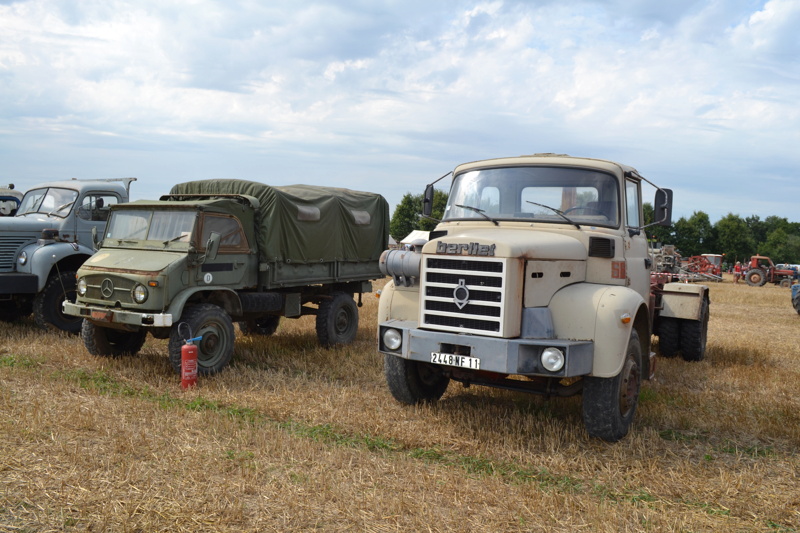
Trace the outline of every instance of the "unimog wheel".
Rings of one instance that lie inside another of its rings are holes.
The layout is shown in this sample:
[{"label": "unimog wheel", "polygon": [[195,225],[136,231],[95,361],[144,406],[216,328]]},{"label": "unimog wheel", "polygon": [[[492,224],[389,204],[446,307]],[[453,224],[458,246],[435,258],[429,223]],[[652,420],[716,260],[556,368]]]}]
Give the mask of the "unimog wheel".
[{"label": "unimog wheel", "polygon": [[244,335],[254,335],[271,336],[277,331],[280,321],[281,316],[274,316],[270,315],[261,318],[238,322],[240,330]]},{"label": "unimog wheel", "polygon": [[700,317],[699,320],[681,320],[681,350],[682,356],[685,361],[700,361],[704,358],[705,354],[709,316],[709,304],[707,299],[704,299],[701,305]]},{"label": "unimog wheel", "polygon": [[[202,337],[199,341],[193,342],[198,348],[198,358],[197,367],[199,375],[209,376],[218,373],[230,363],[233,354],[235,335],[232,319],[223,309],[215,305],[204,303],[185,308],[180,321],[172,326],[169,342],[169,359],[173,368],[177,373],[181,373],[181,349],[184,343],[184,335],[188,335],[190,330],[191,338]],[[180,324],[188,324],[188,328]]]},{"label": "unimog wheel", "polygon": [[33,312],[36,324],[43,329],[59,329],[77,335],[81,330],[83,318],[63,314],[62,303],[65,299],[74,302],[76,298],[76,272],[68,271],[50,277],[45,285],[44,289],[34,298],[33,307]]},{"label": "unimog wheel", "polygon": [[333,293],[332,298],[323,300],[320,304],[316,320],[316,328],[319,344],[325,347],[329,347],[339,344],[349,344],[355,339],[358,329],[358,309],[351,295],[341,292]]},{"label": "unimog wheel", "polygon": [[392,395],[397,401],[409,405],[414,405],[421,402],[435,402],[439,400],[449,385],[450,379],[443,375],[440,368],[432,364],[406,359],[392,355],[386,354],[384,361],[384,371],[388,386]]},{"label": "unimog wheel", "polygon": [[667,358],[675,357],[681,348],[681,329],[679,319],[671,317],[660,317],[658,326],[659,346],[660,355]]},{"label": "unimog wheel", "polygon": [[627,434],[634,417],[640,392],[642,373],[642,351],[637,332],[633,330],[630,337],[623,366],[619,374],[612,378],[589,377],[584,378],[583,399],[583,420],[589,435],[610,442],[616,442]]},{"label": "unimog wheel", "polygon": [[82,323],[81,336],[84,344],[88,352],[94,356],[113,357],[117,357],[125,355],[136,355],[141,349],[146,339],[147,332],[143,330],[132,332],[100,327],[95,325],[91,321],[84,319]]},{"label": "unimog wheel", "polygon": [[761,268],[755,268],[750,270],[745,273],[745,281],[748,285],[752,286],[757,287],[763,286],[766,282],[766,274]]}]

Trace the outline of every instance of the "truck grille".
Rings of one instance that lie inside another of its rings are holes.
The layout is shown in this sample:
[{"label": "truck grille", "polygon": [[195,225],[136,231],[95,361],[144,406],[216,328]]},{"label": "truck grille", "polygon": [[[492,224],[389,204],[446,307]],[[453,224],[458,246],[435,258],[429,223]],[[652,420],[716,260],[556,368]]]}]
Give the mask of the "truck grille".
[{"label": "truck grille", "polygon": [[16,258],[19,251],[23,246],[36,240],[29,237],[19,236],[0,236],[0,271],[13,271]]},{"label": "truck grille", "polygon": [[85,296],[79,299],[83,301],[87,301],[101,302],[114,305],[117,302],[124,306],[132,305],[133,301],[131,291],[136,282],[119,276],[104,274],[97,275],[86,275],[85,279],[87,283],[87,292]]},{"label": "truck grille", "polygon": [[508,309],[521,306],[519,302],[514,306],[505,292],[509,274],[519,270],[514,266],[519,262],[506,259],[473,258],[467,257],[447,258],[437,257],[425,257],[423,262],[421,287],[422,301],[419,326],[431,329],[502,337],[519,335],[519,321],[509,316]]}]

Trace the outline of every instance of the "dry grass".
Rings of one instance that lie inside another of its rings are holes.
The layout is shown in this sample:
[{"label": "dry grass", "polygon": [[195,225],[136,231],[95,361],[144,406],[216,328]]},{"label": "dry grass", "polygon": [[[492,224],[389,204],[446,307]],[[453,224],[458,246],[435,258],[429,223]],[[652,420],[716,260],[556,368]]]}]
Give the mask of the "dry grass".
[{"label": "dry grass", "polygon": [[635,427],[625,441],[612,445],[587,438],[581,425],[579,399],[556,400],[453,384],[439,404],[409,409],[392,401],[382,378],[382,361],[374,349],[376,300],[366,297],[358,342],[346,349],[318,349],[311,319],[285,321],[272,339],[239,338],[233,367],[216,377],[202,380],[198,388],[184,393],[166,361],[166,342],[150,339],[136,358],[108,359],[90,357],[76,337],[40,333],[29,323],[0,327],[0,531],[431,531],[800,531],[800,399],[797,394],[800,354],[796,340],[800,318],[791,307],[787,290],[774,287],[753,288],[728,282],[713,285],[707,360],[692,365],[679,360],[660,360],[657,380],[645,386]]}]

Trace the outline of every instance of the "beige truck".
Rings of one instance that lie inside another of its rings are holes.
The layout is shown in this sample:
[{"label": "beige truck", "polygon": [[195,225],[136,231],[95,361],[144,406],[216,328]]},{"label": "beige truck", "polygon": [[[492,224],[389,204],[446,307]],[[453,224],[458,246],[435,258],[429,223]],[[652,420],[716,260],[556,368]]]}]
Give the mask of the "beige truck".
[{"label": "beige truck", "polygon": [[[634,168],[610,161],[546,154],[463,163],[454,170],[445,214],[427,242],[418,242],[412,251],[390,250],[381,256],[381,272],[391,277],[380,297],[378,324],[379,351],[384,355],[385,375],[391,394],[405,405],[439,400],[451,381],[554,396],[582,395],[583,420],[589,435],[613,442],[625,437],[634,418],[643,379],[652,379],[656,361],[650,342],[655,334],[673,357],[681,352],[686,360],[702,360],[705,350],[709,303],[706,286],[662,282],[658,274],[651,274],[654,264],[644,230],[641,187],[648,182]],[[670,225],[673,193],[655,185],[655,224]],[[426,187],[423,215],[430,216],[434,184]]]}]

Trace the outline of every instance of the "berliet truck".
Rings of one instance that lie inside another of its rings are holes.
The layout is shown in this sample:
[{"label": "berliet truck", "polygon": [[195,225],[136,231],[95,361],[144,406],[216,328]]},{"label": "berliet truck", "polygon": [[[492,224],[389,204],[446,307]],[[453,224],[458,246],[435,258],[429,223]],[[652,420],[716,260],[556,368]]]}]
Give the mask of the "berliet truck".
[{"label": "berliet truck", "polygon": [[157,201],[142,200],[114,206],[99,251],[77,271],[77,301],[64,303],[64,313],[83,318],[82,337],[88,352],[102,357],[136,353],[141,349],[148,332],[157,338],[168,338],[169,361],[178,373],[181,368],[181,348],[185,340],[198,338],[198,374],[216,374],[232,361],[235,336],[234,321],[248,334],[270,335],[276,331],[281,317],[295,318],[315,314],[318,342],[325,346],[350,343],[358,330],[358,308],[353,295],[372,291],[371,281],[383,277],[378,262],[388,240],[388,205],[381,195],[335,188],[300,185],[277,187],[241,180],[206,180],[178,184]]},{"label": "berliet truck", "polygon": [[[705,350],[709,300],[706,286],[664,282],[652,271],[653,263],[643,225],[642,185],[648,182],[634,168],[609,161],[548,154],[463,163],[455,169],[443,218],[427,240],[416,244],[413,251],[390,250],[381,255],[381,271],[391,277],[380,297],[378,324],[379,351],[384,355],[385,376],[392,395],[404,404],[436,401],[442,396],[451,380],[552,396],[568,396],[581,393],[583,421],[589,435],[613,442],[627,435],[636,410],[642,380],[654,377],[655,354],[651,352],[651,335],[658,334],[670,357],[681,353],[686,360],[702,360]],[[672,191],[656,187],[654,207],[656,224],[671,224]],[[423,214],[430,217],[433,195],[433,183],[425,190]]]}]

